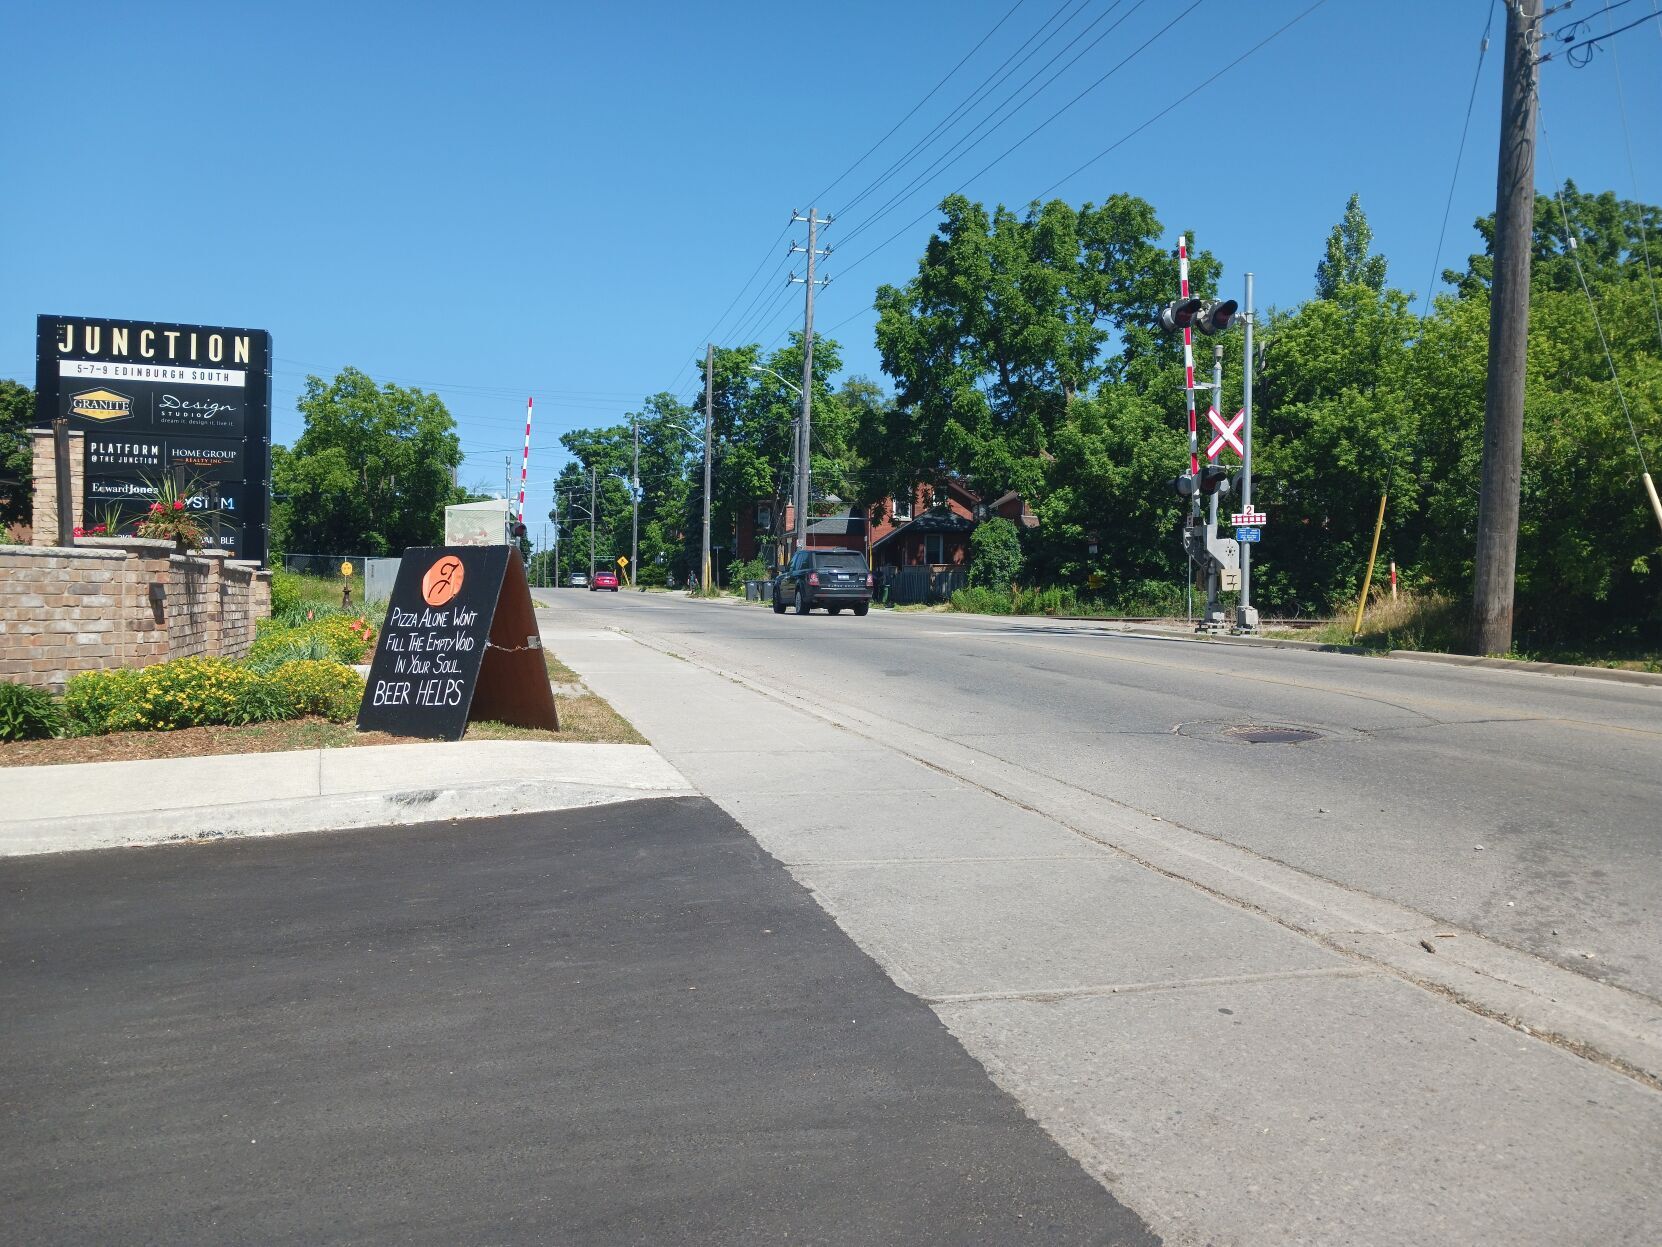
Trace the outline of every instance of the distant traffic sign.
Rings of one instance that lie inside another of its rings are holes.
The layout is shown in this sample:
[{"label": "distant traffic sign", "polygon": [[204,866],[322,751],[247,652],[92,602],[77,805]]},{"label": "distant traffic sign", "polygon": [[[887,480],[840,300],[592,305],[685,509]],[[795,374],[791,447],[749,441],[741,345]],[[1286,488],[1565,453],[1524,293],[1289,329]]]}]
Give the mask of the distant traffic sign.
[{"label": "distant traffic sign", "polygon": [[1239,542],[1245,542],[1256,543],[1261,541],[1261,529],[1257,527],[1236,527],[1235,532],[1235,539]]},{"label": "distant traffic sign", "polygon": [[627,566],[629,560],[627,556],[619,555],[616,560],[617,565],[621,568]]},{"label": "distant traffic sign", "polygon": [[1247,511],[1233,514],[1230,521],[1233,526],[1261,527],[1267,524],[1267,517],[1264,513],[1257,511]]}]

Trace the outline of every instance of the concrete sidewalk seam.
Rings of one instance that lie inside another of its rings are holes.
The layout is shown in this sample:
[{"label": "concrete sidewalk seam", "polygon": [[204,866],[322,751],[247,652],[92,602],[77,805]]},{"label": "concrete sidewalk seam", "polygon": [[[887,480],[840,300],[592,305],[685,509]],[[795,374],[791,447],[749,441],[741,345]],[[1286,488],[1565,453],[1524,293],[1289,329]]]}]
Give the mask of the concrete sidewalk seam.
[{"label": "concrete sidewalk seam", "polygon": [[1019,990],[1006,990],[939,995],[922,997],[933,1006],[946,1007],[1001,1001],[1024,1001],[1041,1003],[1079,998],[1137,994],[1166,991],[1179,991],[1218,986],[1277,982],[1313,978],[1356,978],[1379,977],[1385,972],[1369,966],[1347,964],[1341,965],[1156,982]]},{"label": "concrete sidewalk seam", "polygon": [[[678,655],[683,660],[791,710],[893,748],[901,756],[1025,811],[1039,815],[1153,873],[1192,888],[1229,907],[1249,912],[1350,960],[1382,969],[1389,975],[1477,1015],[1602,1066],[1655,1090],[1662,1089],[1662,1034],[1644,1020],[1654,1015],[1656,1003],[1643,995],[1591,979],[1462,928],[1454,928],[1485,957],[1527,965],[1542,985],[1526,985],[1480,971],[1453,957],[1435,958],[1436,966],[1409,964],[1408,946],[1377,948],[1337,939],[1313,916],[1331,912],[1351,919],[1346,928],[1363,927],[1345,907],[1373,909],[1392,918],[1373,929],[1419,927],[1450,929],[1430,915],[1304,872],[1177,823],[1152,816],[1097,793],[1068,784],[1079,796],[1121,812],[1112,821],[1113,830],[1145,842],[1140,852],[1084,826],[1055,808],[1059,782],[1031,776],[1017,782],[1032,789],[1039,804],[1029,803],[958,768],[893,742],[897,731],[892,723],[873,724],[854,708],[813,703],[800,696],[764,686],[750,677]],[[1012,765],[943,737],[940,744],[977,754],[980,774],[1012,769]],[[1208,852],[1173,842],[1173,834],[1206,844]],[[1571,1008],[1565,999],[1594,998],[1599,1007]],[[618,630],[654,652],[668,653],[650,640]],[[1154,822],[1154,829],[1140,829],[1125,822],[1128,816]],[[1167,866],[1148,855],[1151,848],[1176,861]],[[1256,901],[1242,894],[1241,886],[1262,896]],[[1414,945],[1421,960],[1434,960]],[[1224,876],[1209,884],[1202,875]],[[1273,905],[1275,895],[1292,904]]]}]

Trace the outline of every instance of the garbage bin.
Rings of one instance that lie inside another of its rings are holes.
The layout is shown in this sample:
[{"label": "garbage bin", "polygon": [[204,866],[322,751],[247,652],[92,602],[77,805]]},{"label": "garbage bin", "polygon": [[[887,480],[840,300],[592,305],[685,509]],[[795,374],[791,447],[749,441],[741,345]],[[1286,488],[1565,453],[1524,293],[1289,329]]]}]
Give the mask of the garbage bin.
[{"label": "garbage bin", "polygon": [[755,601],[759,600],[759,582],[754,580],[745,580],[745,596],[747,601]]},{"label": "garbage bin", "polygon": [[759,581],[759,600],[765,602],[772,602],[774,595],[774,582],[770,580]]}]

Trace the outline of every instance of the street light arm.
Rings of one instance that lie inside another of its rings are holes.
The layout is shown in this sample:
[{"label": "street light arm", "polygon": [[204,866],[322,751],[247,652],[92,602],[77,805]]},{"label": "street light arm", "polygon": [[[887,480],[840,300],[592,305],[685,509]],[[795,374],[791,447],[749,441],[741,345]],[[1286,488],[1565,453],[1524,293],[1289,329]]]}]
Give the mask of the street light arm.
[{"label": "street light arm", "polygon": [[800,399],[803,393],[800,387],[770,368],[759,365],[751,364],[750,370],[766,373],[774,377],[789,388]]}]

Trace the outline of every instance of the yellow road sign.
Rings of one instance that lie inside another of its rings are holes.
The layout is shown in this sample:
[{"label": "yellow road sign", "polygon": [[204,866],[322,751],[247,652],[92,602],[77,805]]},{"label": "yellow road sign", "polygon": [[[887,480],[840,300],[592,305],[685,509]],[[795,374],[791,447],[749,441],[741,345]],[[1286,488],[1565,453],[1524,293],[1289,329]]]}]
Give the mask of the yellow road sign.
[{"label": "yellow road sign", "polygon": [[354,574],[352,564],[348,562],[343,562],[340,566],[340,574],[344,577],[350,578]]},{"label": "yellow road sign", "polygon": [[616,560],[617,564],[620,568],[628,565],[629,561],[628,557],[626,556],[619,555]]}]

